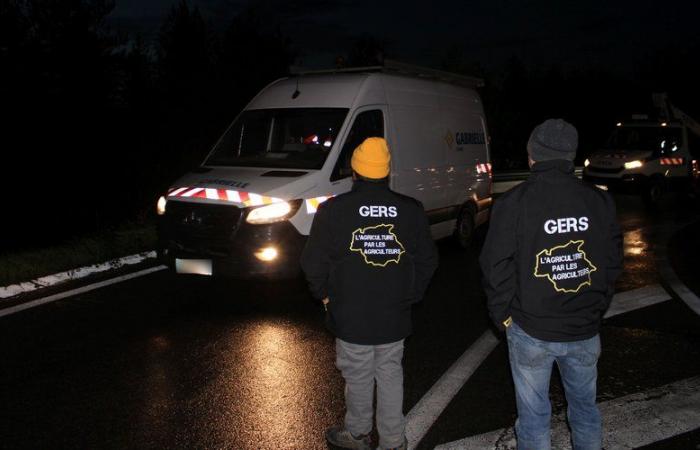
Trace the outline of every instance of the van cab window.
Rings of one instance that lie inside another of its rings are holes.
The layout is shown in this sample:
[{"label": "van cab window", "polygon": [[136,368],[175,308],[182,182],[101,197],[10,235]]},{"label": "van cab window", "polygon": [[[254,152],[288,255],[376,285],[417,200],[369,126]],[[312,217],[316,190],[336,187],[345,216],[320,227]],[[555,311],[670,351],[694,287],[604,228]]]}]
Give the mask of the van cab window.
[{"label": "van cab window", "polygon": [[365,111],[357,115],[353,124],[348,134],[333,171],[331,175],[331,181],[335,181],[352,175],[351,163],[351,159],[354,149],[362,143],[366,138],[373,137],[384,137],[384,122],[382,110]]},{"label": "van cab window", "polygon": [[204,165],[225,166],[291,168],[306,169],[321,169],[335,140],[349,109],[339,108],[286,108],[282,109],[248,110],[243,112],[227,130],[216,145]]}]

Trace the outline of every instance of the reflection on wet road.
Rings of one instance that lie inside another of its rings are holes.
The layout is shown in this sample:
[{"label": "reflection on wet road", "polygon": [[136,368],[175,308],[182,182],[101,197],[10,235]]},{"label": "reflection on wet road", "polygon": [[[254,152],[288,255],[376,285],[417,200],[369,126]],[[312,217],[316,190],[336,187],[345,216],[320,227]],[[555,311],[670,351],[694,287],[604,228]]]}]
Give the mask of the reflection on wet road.
[{"label": "reflection on wet road", "polygon": [[698,218],[697,213],[690,205],[678,205],[675,199],[670,199],[669,203],[652,208],[645,206],[639,197],[628,195],[618,195],[616,199],[618,215],[624,238],[624,272],[618,281],[617,290],[622,291],[629,290],[661,282],[658,264],[658,246],[666,246],[669,235],[683,224]]}]

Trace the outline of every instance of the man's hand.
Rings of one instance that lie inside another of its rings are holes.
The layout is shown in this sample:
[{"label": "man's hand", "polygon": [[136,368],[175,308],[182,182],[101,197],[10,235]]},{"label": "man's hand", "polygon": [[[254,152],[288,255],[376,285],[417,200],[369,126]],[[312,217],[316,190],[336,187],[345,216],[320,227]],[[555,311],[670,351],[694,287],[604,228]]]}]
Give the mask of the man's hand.
[{"label": "man's hand", "polygon": [[328,309],[327,305],[329,304],[329,298],[327,297],[323,299],[322,298],[323,307],[324,305],[324,310],[327,311]]}]

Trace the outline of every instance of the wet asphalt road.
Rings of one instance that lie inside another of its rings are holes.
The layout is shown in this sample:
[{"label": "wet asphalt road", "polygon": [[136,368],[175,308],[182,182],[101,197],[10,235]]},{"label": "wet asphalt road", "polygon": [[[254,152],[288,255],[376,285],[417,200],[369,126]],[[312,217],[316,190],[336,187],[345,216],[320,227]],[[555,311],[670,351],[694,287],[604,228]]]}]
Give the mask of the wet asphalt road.
[{"label": "wet asphalt road", "polygon": [[[0,448],[149,448],[324,449],[323,430],[343,419],[343,390],[341,377],[334,367],[333,338],[324,330],[322,308],[310,298],[302,282],[267,283],[215,282],[204,279],[184,279],[160,272],[0,319]],[[700,374],[700,318],[676,297],[670,301],[606,320],[602,332],[604,354],[600,359],[599,400],[615,398]],[[483,235],[468,252],[458,251],[450,241],[440,242],[441,264],[424,303],[416,307],[414,335],[407,341],[405,357],[405,411],[409,410],[465,350],[489,327],[476,259]],[[501,343],[463,387],[425,437],[419,448],[432,448],[438,444],[512,425],[516,414],[505,346]],[[625,273],[618,282],[618,292],[661,282],[656,253],[680,224],[696,220],[696,207],[674,202],[664,208],[649,211],[637,198],[618,196],[619,218],[625,234]],[[694,280],[693,247],[680,242],[672,256],[682,278]],[[694,448],[700,441],[699,431],[648,448]],[[563,409],[563,395],[555,379],[552,392],[554,412]]]}]

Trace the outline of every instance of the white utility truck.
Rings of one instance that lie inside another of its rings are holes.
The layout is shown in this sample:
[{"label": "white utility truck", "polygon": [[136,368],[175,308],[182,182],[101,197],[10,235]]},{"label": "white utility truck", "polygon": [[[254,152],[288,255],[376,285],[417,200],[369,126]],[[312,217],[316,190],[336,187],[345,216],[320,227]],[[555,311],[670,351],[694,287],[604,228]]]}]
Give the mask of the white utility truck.
[{"label": "white utility truck", "polygon": [[466,246],[475,227],[487,221],[491,204],[491,170],[488,132],[481,99],[475,90],[482,82],[477,79],[388,61],[377,67],[299,73],[273,82],[257,94],[227,129],[199,168],[177,180],[158,202],[160,255],[177,273],[247,277],[290,277],[299,273],[299,257],[318,205],[332,196],[349,191],[352,185],[351,153],[366,137],[385,137],[392,152],[390,186],[394,190],[421,200],[428,214],[434,239],[455,235],[458,242]]},{"label": "white utility truck", "polygon": [[698,177],[698,161],[692,155],[700,150],[691,139],[693,134],[700,137],[700,125],[689,116],[670,103],[666,94],[653,94],[654,105],[659,114],[653,120],[647,115],[633,115],[630,121],[618,122],[603,148],[593,153],[584,163],[583,179],[606,189],[637,193],[641,193],[648,202],[656,202],[669,190],[686,192],[697,189]]}]

